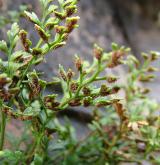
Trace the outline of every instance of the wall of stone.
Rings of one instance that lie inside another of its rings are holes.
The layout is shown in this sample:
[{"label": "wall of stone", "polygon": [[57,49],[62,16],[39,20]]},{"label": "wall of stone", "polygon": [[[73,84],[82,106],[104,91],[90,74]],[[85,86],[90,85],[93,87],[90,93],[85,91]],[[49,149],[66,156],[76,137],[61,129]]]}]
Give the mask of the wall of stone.
[{"label": "wall of stone", "polygon": [[[110,50],[110,45],[112,41],[129,46],[130,46],[137,57],[140,58],[140,52],[143,51],[155,50],[160,51],[160,25],[158,19],[159,19],[160,1],[158,0],[133,0],[135,1],[129,0],[80,0],[79,5],[79,13],[78,13],[81,18],[79,23],[80,27],[73,32],[69,40],[68,44],[64,47],[48,54],[46,60],[48,64],[44,63],[38,67],[39,70],[43,70],[46,74],[46,79],[51,79],[53,75],[57,73],[58,64],[60,63],[66,67],[73,67],[73,58],[76,53],[81,55],[85,59],[91,59],[92,51],[92,47],[95,42],[102,46],[106,50]],[[32,5],[32,7],[36,13],[40,14],[39,6],[36,0],[0,0],[0,13],[5,15],[7,10],[18,9],[19,4],[26,4],[26,2]],[[149,85],[153,90],[151,97],[156,99],[160,101],[159,93],[160,89],[158,85],[160,81],[159,74],[156,74],[159,76],[153,84]],[[21,19],[20,23],[22,27],[30,31],[30,36],[34,42],[37,37],[36,33],[34,32],[32,24],[28,24],[25,19]],[[2,34],[0,32],[0,40],[5,36],[4,29]],[[158,66],[159,62],[154,65]]]}]

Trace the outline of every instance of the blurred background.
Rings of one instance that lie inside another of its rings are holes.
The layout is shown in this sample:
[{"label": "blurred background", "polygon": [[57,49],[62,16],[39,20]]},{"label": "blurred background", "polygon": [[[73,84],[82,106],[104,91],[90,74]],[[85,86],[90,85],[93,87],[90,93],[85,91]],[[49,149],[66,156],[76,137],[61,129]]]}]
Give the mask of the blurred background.
[{"label": "blurred background", "polygon": [[[46,73],[46,79],[51,79],[53,75],[57,73],[58,64],[60,63],[66,67],[70,67],[73,68],[73,58],[75,54],[79,54],[85,59],[92,60],[92,47],[94,43],[97,43],[106,50],[110,50],[111,42],[115,42],[119,44],[131,47],[133,54],[141,60],[140,52],[144,51],[147,52],[151,50],[160,51],[160,0],[79,0],[79,15],[81,18],[79,23],[80,27],[73,32],[66,46],[51,53],[47,55],[46,62],[39,66],[38,70],[42,70]],[[0,0],[0,16],[6,15],[7,11],[15,10],[19,10],[19,5],[25,4],[29,4],[29,7],[33,10],[38,14],[40,14],[40,8],[38,0]],[[155,81],[148,85],[152,88],[151,97],[156,99],[156,100],[160,101],[160,90],[159,86],[160,80],[160,76],[158,76]],[[21,18],[20,23],[22,28],[30,31],[30,36],[33,41],[36,39],[37,35],[33,29],[33,25],[28,23],[25,19]],[[5,32],[9,26],[5,28],[0,28],[0,40],[5,39]],[[78,114],[75,112],[76,116],[80,115],[83,120],[85,120],[84,114]],[[160,68],[160,64],[158,60],[154,65]],[[87,116],[86,121],[89,120]],[[74,115],[74,112],[71,113]]]}]

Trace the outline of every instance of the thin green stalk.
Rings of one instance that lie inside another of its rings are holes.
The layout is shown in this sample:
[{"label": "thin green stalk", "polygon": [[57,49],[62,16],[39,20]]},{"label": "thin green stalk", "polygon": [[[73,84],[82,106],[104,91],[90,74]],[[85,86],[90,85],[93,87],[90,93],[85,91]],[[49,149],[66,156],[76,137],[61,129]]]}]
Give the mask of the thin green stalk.
[{"label": "thin green stalk", "polygon": [[101,66],[101,61],[98,61],[98,67],[97,71],[93,74],[93,76],[87,80],[85,80],[87,81],[83,83],[83,77],[82,76],[84,75],[80,74],[80,84],[75,95],[72,97],[68,99],[61,103],[60,108],[61,109],[63,109],[64,106],[68,104],[71,100],[78,97],[79,95],[79,93],[84,86],[96,80],[97,77],[102,70],[104,70],[104,68],[106,68]]},{"label": "thin green stalk", "polygon": [[98,77],[93,81],[99,81],[106,80],[106,77]]},{"label": "thin green stalk", "polygon": [[84,83],[84,85],[86,85],[94,81],[100,73],[103,69],[104,70],[105,67],[101,67],[101,61],[98,61],[98,66],[97,70],[93,76]]},{"label": "thin green stalk", "polygon": [[84,76],[82,72],[82,68],[80,71],[79,85],[79,86],[75,95],[76,98],[79,94],[79,93],[83,86],[83,76]]},{"label": "thin green stalk", "polygon": [[72,92],[70,90],[70,81],[68,79],[67,84],[67,92],[69,93],[70,99],[72,96]]},{"label": "thin green stalk", "polygon": [[40,95],[39,98],[40,102],[42,106],[42,108],[43,108],[47,118],[49,117],[47,111],[47,110],[43,102],[42,95]]},{"label": "thin green stalk", "polygon": [[[4,114],[1,110],[1,133],[0,146],[0,150],[3,150],[4,142],[5,135],[6,121],[6,117],[5,112]],[[8,63],[7,72],[10,77],[10,61],[13,48],[13,47],[12,43],[8,51]]]},{"label": "thin green stalk", "polygon": [[101,61],[98,61],[98,67],[96,73],[95,71],[95,75],[94,73],[93,76],[85,82],[80,85],[75,95],[76,98],[78,96],[81,89],[86,85],[94,81],[101,71],[102,70],[101,67]]},{"label": "thin green stalk", "polygon": [[42,37],[38,42],[36,46],[36,48],[39,48],[43,42]]},{"label": "thin green stalk", "polygon": [[6,121],[6,117],[5,112],[4,114],[1,110],[1,133],[0,146],[0,150],[3,150],[4,142],[5,135]]},{"label": "thin green stalk", "polygon": [[22,77],[17,84],[17,87],[19,87],[24,79],[24,78],[26,75],[28,71],[32,65],[34,61],[35,58],[33,57],[31,61],[29,63],[27,67],[23,73]]},{"label": "thin green stalk", "polygon": [[13,47],[12,43],[8,51],[8,65],[7,72],[10,77],[10,66],[11,56],[13,48]]}]

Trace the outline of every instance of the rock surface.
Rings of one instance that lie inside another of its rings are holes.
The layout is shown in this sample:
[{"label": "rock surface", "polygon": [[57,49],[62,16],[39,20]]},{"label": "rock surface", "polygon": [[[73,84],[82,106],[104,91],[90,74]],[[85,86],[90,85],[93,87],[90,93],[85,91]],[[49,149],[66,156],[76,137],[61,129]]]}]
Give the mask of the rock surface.
[{"label": "rock surface", "polygon": [[[143,51],[155,50],[159,51],[160,38],[159,40],[160,29],[158,23],[158,13],[160,8],[160,4],[159,0],[152,0],[154,1],[146,0],[147,1],[141,0],[130,1],[126,0],[99,0],[101,1],[93,0],[81,0],[79,3],[79,15],[81,19],[79,23],[80,27],[72,33],[68,43],[65,47],[53,52],[49,53],[47,57],[47,64],[45,63],[40,66],[39,69],[45,71],[47,78],[51,78],[56,73],[59,62],[66,67],[73,67],[73,60],[74,54],[80,54],[85,59],[91,59],[92,49],[93,43],[97,43],[103,47],[106,50],[110,49],[110,45],[112,41],[130,46],[135,54],[136,56],[140,58],[140,52]],[[7,9],[18,9],[19,4],[26,4],[26,0],[16,0],[12,1],[6,0],[1,0],[1,13],[3,10],[3,14]],[[22,19],[21,21],[22,27],[29,29],[31,37],[34,41],[37,36],[34,31],[32,25]],[[40,14],[38,2],[35,0],[28,0],[27,3],[32,4],[32,8],[38,13]],[[153,93],[155,93],[151,95],[160,101],[160,99],[155,91],[160,90],[155,87],[158,82],[160,78],[156,78],[158,79],[153,83]],[[159,62],[155,64],[157,66]]]},{"label": "rock surface", "polygon": [[[68,43],[65,47],[53,52],[49,53],[47,57],[47,63],[40,65],[39,69],[44,71],[49,80],[57,71],[58,65],[60,63],[66,67],[73,67],[73,58],[76,53],[81,55],[85,59],[91,59],[92,51],[92,45],[96,42],[106,50],[110,50],[110,45],[112,41],[129,46],[130,46],[137,57],[140,58],[140,52],[143,51],[155,50],[159,51],[160,49],[159,44],[160,46],[160,29],[158,23],[158,14],[160,7],[160,0],[136,0],[132,1],[126,0],[81,0],[79,3],[79,15],[81,19],[79,23],[80,27],[72,33]],[[18,9],[19,4],[26,3],[26,0],[14,0],[14,2],[9,0],[0,0],[0,7],[3,1],[3,6],[1,7],[0,12],[4,13],[8,9]],[[159,76],[153,84],[149,85],[152,89],[151,97],[156,99],[160,102],[159,92],[160,94],[160,89],[158,87],[160,80],[160,75],[156,74]],[[21,26],[26,29],[29,29],[31,38],[35,41],[36,35],[34,31],[32,25],[27,23],[23,18],[21,21]],[[36,13],[40,13],[38,4],[36,0],[27,0],[27,3],[31,3]],[[159,61],[154,65],[158,66]],[[0,38],[2,38],[2,33],[0,33]]]}]

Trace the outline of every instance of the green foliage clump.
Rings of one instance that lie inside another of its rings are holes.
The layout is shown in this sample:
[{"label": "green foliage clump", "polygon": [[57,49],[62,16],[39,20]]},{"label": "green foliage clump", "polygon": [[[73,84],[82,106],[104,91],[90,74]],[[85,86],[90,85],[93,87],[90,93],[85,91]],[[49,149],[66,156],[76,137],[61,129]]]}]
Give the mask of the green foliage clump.
[{"label": "green foliage clump", "polygon": [[[15,22],[7,33],[8,41],[0,40],[0,49],[6,56],[6,60],[0,59],[0,111],[1,115],[0,130],[0,164],[30,164],[35,165],[46,164],[69,165],[73,164],[86,165],[99,165],[118,164],[122,162],[134,162],[140,165],[144,160],[156,164],[160,163],[160,159],[155,154],[159,154],[160,142],[160,118],[156,113],[158,110],[158,104],[147,96],[149,89],[144,88],[141,84],[150,81],[155,78],[152,72],[158,70],[150,65],[160,56],[157,52],[143,53],[144,62],[140,63],[135,56],[131,55],[130,49],[113,43],[111,51],[106,53],[102,48],[95,44],[93,50],[93,59],[92,63],[84,60],[79,56],[75,56],[74,62],[76,73],[71,69],[65,70],[61,64],[59,67],[59,76],[54,78],[52,82],[48,82],[42,79],[41,74],[34,69],[35,66],[43,62],[47,53],[65,45],[70,33],[77,27],[79,17],[74,15],[77,13],[77,0],[58,0],[59,5],[52,3],[52,0],[40,0],[42,11],[42,16],[38,17],[34,12],[25,11],[25,16],[34,26],[35,30],[39,36],[38,42],[34,45],[28,36],[28,32],[21,28]],[[90,131],[84,139],[78,139],[73,126],[68,123],[62,125],[59,121],[57,116],[58,112],[65,110],[68,106],[73,107],[82,106],[92,110],[92,121],[89,125]],[[18,138],[6,131],[6,125],[11,118],[23,121],[24,125],[22,136]],[[63,90],[63,97],[59,98],[57,93],[53,93],[47,96],[46,91],[48,86],[57,84],[60,83]],[[128,67],[126,75],[118,75],[104,74],[106,69],[113,70],[120,65]],[[20,41],[23,48],[20,50],[15,49],[18,41]],[[7,149],[4,145],[5,140],[9,142],[11,146]],[[119,79],[124,79],[125,76],[125,80],[121,82]]]}]

